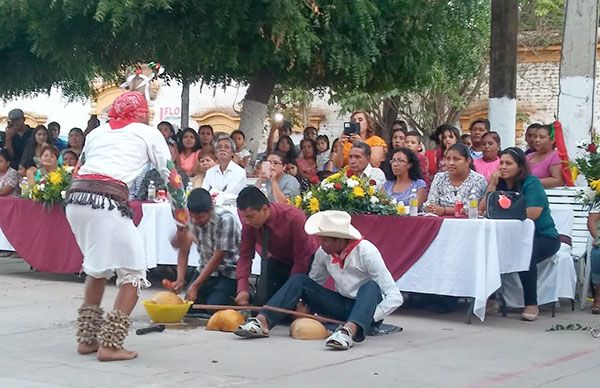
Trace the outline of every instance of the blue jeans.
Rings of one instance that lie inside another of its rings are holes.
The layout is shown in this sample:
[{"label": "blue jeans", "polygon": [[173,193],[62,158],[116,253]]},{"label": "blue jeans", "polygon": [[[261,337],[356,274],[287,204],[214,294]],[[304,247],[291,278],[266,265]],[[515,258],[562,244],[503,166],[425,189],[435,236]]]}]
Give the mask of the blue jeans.
[{"label": "blue jeans", "polygon": [[[373,323],[373,315],[377,306],[382,300],[381,289],[375,281],[368,281],[359,288],[355,299],[345,297],[320,285],[304,274],[295,274],[270,298],[266,305],[288,309],[294,309],[301,298],[313,313],[342,321],[350,321],[359,326],[358,333],[355,333],[354,338],[357,342],[363,341],[367,330]],[[286,314],[265,310],[261,310],[260,314],[266,317],[270,328],[278,324]]]},{"label": "blue jeans", "polygon": [[596,247],[592,247],[590,258],[591,262],[591,280],[594,285],[596,285],[600,284],[600,248]]}]

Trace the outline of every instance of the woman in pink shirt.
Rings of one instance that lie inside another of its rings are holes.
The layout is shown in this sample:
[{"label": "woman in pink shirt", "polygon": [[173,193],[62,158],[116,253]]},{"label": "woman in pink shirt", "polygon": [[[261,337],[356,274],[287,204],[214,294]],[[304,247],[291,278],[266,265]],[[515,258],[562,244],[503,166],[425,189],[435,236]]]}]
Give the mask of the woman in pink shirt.
[{"label": "woman in pink shirt", "polygon": [[186,128],[179,134],[178,147],[179,154],[175,164],[191,178],[198,173],[199,167],[198,154],[201,147],[201,142],[198,134],[193,128]]},{"label": "woman in pink shirt", "polygon": [[531,169],[531,174],[539,178],[544,188],[551,188],[561,186],[565,184],[560,165],[561,162],[558,153],[554,148],[555,144],[554,133],[549,125],[545,125],[535,131],[533,141],[535,152],[528,154],[526,157]]},{"label": "woman in pink shirt", "polygon": [[476,171],[484,176],[489,183],[490,176],[498,169],[500,161],[498,154],[500,150],[500,137],[498,133],[493,131],[489,131],[484,134],[481,141],[482,158],[474,159],[473,161]]}]

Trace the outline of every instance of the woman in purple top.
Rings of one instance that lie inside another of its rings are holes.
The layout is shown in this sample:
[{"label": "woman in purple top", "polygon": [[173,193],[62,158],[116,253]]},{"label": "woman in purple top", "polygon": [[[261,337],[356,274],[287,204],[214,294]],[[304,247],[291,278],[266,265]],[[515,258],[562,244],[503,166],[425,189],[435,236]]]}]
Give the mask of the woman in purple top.
[{"label": "woman in purple top", "polygon": [[386,194],[400,202],[402,202],[407,205],[412,190],[416,189],[418,199],[420,208],[426,197],[426,184],[422,176],[419,161],[417,157],[413,151],[403,147],[398,149],[393,153],[388,161],[391,167],[391,175],[388,171],[387,181],[383,185],[382,189]]},{"label": "woman in purple top", "polygon": [[560,165],[561,162],[557,152],[554,148],[555,144],[554,133],[550,125],[545,125],[535,131],[533,141],[535,152],[528,154],[526,158],[530,166],[531,174],[539,178],[544,188],[551,188],[561,186],[565,184]]},{"label": "woman in purple top", "polygon": [[500,161],[500,159],[498,155],[500,150],[500,137],[498,133],[493,131],[489,131],[484,134],[481,141],[482,157],[473,160],[475,171],[483,175],[489,183],[490,177],[498,168]]}]

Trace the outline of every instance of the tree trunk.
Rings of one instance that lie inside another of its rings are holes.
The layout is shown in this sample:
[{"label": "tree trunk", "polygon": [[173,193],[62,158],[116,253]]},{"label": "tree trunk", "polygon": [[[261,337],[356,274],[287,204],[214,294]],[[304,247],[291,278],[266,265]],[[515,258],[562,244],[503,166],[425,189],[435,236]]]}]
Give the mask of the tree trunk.
[{"label": "tree trunk", "polygon": [[491,7],[491,33],[490,58],[489,118],[491,129],[499,133],[502,140],[502,146],[515,146],[516,109],[516,81],[517,59],[518,11],[518,0],[492,0]]},{"label": "tree trunk", "polygon": [[189,127],[189,107],[190,85],[188,80],[184,79],[182,81],[181,108],[181,129]]},{"label": "tree trunk", "polygon": [[266,137],[266,130],[264,124],[267,114],[267,104],[273,92],[275,86],[276,76],[272,69],[264,68],[251,78],[242,106],[240,118],[240,130],[243,131],[246,137],[246,148],[255,156]]},{"label": "tree trunk", "polygon": [[381,137],[387,142],[390,137],[390,131],[392,123],[397,119],[399,109],[398,108],[398,104],[391,98],[387,98],[383,101],[382,114],[382,126]]},{"label": "tree trunk", "polygon": [[564,28],[560,68],[560,89],[558,101],[558,117],[563,126],[567,149],[571,159],[576,155],[576,142],[581,139],[590,139],[593,124],[594,108],[594,95],[598,12],[597,0],[567,0],[566,4]]}]

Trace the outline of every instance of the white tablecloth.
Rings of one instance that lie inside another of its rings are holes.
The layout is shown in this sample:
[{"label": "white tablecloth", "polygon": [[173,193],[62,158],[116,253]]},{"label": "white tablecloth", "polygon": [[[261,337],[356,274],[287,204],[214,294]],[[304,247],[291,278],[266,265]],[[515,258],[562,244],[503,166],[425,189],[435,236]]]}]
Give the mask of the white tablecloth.
[{"label": "white tablecloth", "polygon": [[3,232],[2,233],[2,229],[0,229],[0,250],[9,251],[15,251],[15,250],[7,239]]},{"label": "white tablecloth", "polygon": [[[172,247],[170,243],[171,238],[175,235],[176,229],[176,225],[171,214],[171,208],[169,203],[144,203],[142,207],[143,216],[138,227],[144,241],[148,268],[154,268],[158,264],[177,265],[177,250]],[[197,266],[199,262],[199,255],[195,244],[192,245],[188,259],[188,265],[193,266]],[[252,273],[256,274],[260,272],[260,256],[256,255],[252,267]],[[236,207],[230,209],[234,215],[238,215]]]},{"label": "white tablecloth", "polygon": [[460,219],[445,219],[438,234],[422,257],[397,282],[398,287],[403,291],[467,297],[474,298],[474,314],[484,321],[486,301],[488,296],[501,287],[501,274],[526,270],[529,266],[534,229],[534,223],[530,220],[520,221],[516,220]]}]

